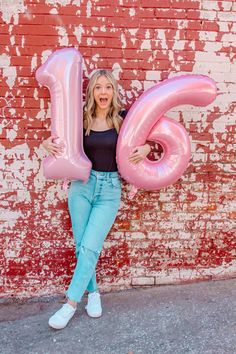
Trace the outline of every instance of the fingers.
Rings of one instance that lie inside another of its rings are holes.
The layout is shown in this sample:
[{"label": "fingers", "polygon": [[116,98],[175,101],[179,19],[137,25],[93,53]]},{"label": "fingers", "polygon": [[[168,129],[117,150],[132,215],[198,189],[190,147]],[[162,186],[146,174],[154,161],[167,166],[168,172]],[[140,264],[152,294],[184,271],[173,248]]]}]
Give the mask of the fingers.
[{"label": "fingers", "polygon": [[60,148],[59,150],[56,146],[56,148],[54,147],[50,147],[50,151],[48,148],[49,153],[55,156],[59,156],[61,153],[62,152]]},{"label": "fingers", "polygon": [[143,157],[139,155],[134,155],[136,156],[130,156],[129,159],[132,163],[137,163],[143,160]]},{"label": "fingers", "polygon": [[138,159],[136,159],[131,160],[130,158],[130,162],[133,163],[137,163],[143,160],[142,158],[136,158]]},{"label": "fingers", "polygon": [[53,142],[53,138],[54,139],[56,138],[51,136],[47,139],[46,139],[43,145],[45,149],[46,149],[49,154],[55,157],[61,156],[60,155],[63,151],[63,147],[62,147],[58,144]]},{"label": "fingers", "polygon": [[137,163],[143,160],[144,158],[144,157],[139,148],[135,148],[131,154],[130,154],[129,158],[130,162],[135,163]]}]

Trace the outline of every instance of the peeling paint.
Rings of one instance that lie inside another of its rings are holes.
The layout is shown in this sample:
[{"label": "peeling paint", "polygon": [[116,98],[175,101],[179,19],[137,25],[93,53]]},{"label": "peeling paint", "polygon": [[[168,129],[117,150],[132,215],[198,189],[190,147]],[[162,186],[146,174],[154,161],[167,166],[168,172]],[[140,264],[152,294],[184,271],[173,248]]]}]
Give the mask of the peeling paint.
[{"label": "peeling paint", "polygon": [[74,32],[73,32],[77,39],[78,43],[81,43],[82,34],[86,32],[84,30],[81,24],[80,26],[76,27],[75,28]]},{"label": "peeling paint", "polygon": [[126,39],[124,33],[122,33],[121,36],[122,48],[126,48],[127,46]]},{"label": "peeling paint", "polygon": [[90,0],[88,1],[87,2],[86,13],[87,17],[91,17],[91,14],[92,4]]},{"label": "peeling paint", "polygon": [[12,17],[13,17],[14,25],[17,25],[19,21],[19,15],[20,13],[24,13],[26,11],[26,7],[23,0],[1,0],[0,3],[0,13],[3,21],[8,24],[11,22]]},{"label": "peeling paint", "polygon": [[[233,222],[235,217],[234,168],[234,152],[236,83],[236,67],[234,50],[236,25],[231,21],[235,11],[232,2],[202,1],[200,11],[185,10],[185,19],[175,19],[176,12],[172,8],[163,10],[163,18],[155,17],[140,17],[148,7],[119,0],[114,15],[98,17],[95,13],[109,11],[110,3],[86,0],[48,0],[40,4],[39,8],[46,22],[34,26],[32,33],[27,33],[27,26],[41,16],[32,10],[37,3],[13,0],[3,3],[2,21],[6,27],[5,40],[0,57],[0,67],[2,74],[2,96],[0,100],[0,130],[2,137],[0,147],[0,178],[2,187],[0,216],[4,237],[1,294],[5,296],[31,296],[57,293],[63,290],[75,263],[73,239],[67,205],[67,192],[63,191],[61,181],[46,180],[43,175],[42,161],[46,154],[41,142],[50,135],[51,106],[49,92],[36,83],[34,74],[38,66],[42,65],[56,48],[74,46],[83,54],[83,73],[86,80],[96,68],[109,67],[118,81],[118,88],[125,106],[130,107],[143,91],[164,79],[191,73],[208,75],[216,81],[219,94],[214,102],[207,107],[183,106],[172,109],[167,115],[184,125],[190,137],[192,156],[187,170],[175,184],[152,193],[140,190],[135,201],[130,202],[127,196],[130,186],[123,181],[121,206],[114,224],[106,240],[101,255],[98,274],[103,276],[102,289],[112,290],[132,287],[135,282],[140,285],[157,284],[173,283],[236,276],[236,249]],[[45,44],[34,43],[37,37],[45,36]],[[151,10],[160,16],[159,8],[153,3]],[[48,25],[57,31],[47,36]],[[189,15],[195,16],[197,20],[189,19]],[[155,152],[152,157],[160,156]],[[42,267],[39,273],[39,262]]]},{"label": "peeling paint", "polygon": [[114,63],[112,67],[112,72],[115,78],[115,79],[119,81],[120,80],[120,76],[119,78],[121,72],[123,71],[119,63]]},{"label": "peeling paint", "polygon": [[65,28],[61,26],[56,26],[56,30],[58,31],[58,35],[61,37],[58,37],[60,47],[61,46],[68,46],[69,41],[67,32]]},{"label": "peeling paint", "polygon": [[33,72],[37,67],[38,66],[37,61],[37,54],[35,53],[31,60],[31,72]]},{"label": "peeling paint", "polygon": [[71,4],[71,0],[46,0],[46,2],[45,3],[49,5],[53,5],[58,6],[58,5],[62,6],[66,6],[70,4]]},{"label": "peeling paint", "polygon": [[7,78],[6,82],[10,89],[12,89],[15,83],[16,77],[17,76],[16,67],[12,66],[9,65],[8,67],[4,67],[3,70],[3,78]]}]

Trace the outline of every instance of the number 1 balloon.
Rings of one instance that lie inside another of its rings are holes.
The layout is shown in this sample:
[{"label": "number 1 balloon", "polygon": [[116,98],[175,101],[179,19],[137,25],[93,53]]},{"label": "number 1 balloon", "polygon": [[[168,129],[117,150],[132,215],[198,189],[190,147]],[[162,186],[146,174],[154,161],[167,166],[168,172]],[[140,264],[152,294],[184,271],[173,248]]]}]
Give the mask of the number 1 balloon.
[{"label": "number 1 balloon", "polygon": [[83,148],[83,126],[82,103],[82,56],[75,48],[66,48],[64,49],[56,50],[36,72],[36,78],[39,83],[48,87],[51,95],[51,132],[55,142],[59,143],[63,148],[63,152],[59,157],[49,156],[43,160],[43,171],[46,178],[64,179],[64,181],[70,180],[80,180],[87,181],[89,177],[92,165],[90,161],[85,154]]}]

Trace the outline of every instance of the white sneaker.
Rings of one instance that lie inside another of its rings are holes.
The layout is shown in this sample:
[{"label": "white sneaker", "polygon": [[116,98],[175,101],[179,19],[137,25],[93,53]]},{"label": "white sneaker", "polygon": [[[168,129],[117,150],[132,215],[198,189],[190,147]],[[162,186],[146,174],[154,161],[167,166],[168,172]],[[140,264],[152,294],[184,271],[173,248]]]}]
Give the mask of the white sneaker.
[{"label": "white sneaker", "polygon": [[50,318],[48,322],[49,326],[50,326],[55,329],[61,329],[65,327],[73,316],[76,310],[73,306],[67,303],[63,305],[61,309],[60,309],[52,316]]},{"label": "white sneaker", "polygon": [[88,302],[86,306],[85,307],[86,310],[88,315],[95,318],[100,317],[102,314],[101,300],[99,292],[95,292],[97,291],[88,294]]}]

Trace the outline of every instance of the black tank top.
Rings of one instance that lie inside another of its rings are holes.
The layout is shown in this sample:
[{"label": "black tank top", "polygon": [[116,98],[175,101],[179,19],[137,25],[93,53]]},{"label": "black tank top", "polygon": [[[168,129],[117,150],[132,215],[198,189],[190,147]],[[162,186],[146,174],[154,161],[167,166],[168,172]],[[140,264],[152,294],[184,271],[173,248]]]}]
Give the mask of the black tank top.
[{"label": "black tank top", "polygon": [[[90,130],[90,135],[85,137],[85,128],[84,131],[84,151],[87,156],[92,164],[92,169],[97,171],[108,172],[113,172],[117,171],[116,156],[116,147],[117,143],[118,135],[115,128],[113,128],[103,131],[96,131]],[[124,119],[128,112],[127,110],[123,110],[118,113]]]}]

